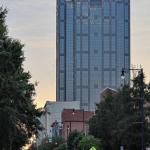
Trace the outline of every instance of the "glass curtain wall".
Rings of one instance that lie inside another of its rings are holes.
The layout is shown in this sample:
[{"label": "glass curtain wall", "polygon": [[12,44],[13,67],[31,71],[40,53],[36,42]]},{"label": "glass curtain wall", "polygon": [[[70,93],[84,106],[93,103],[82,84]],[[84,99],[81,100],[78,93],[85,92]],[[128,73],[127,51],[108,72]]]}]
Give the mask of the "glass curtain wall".
[{"label": "glass curtain wall", "polygon": [[115,89],[119,89],[122,83],[120,76],[121,70],[123,68],[129,68],[130,64],[130,0],[58,0],[57,3],[57,101],[81,101],[81,108],[84,108],[86,110],[95,110],[95,104],[100,101],[100,92],[107,87]]}]

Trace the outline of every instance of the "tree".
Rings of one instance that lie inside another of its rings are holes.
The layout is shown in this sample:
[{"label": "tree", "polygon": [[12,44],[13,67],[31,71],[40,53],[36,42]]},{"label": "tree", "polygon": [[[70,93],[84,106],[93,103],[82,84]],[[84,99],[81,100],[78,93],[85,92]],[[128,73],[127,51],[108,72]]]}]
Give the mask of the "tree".
[{"label": "tree", "polygon": [[65,140],[61,137],[56,137],[52,139],[52,142],[49,142],[47,138],[44,139],[41,144],[38,148],[38,150],[66,150],[65,147],[66,149]]},{"label": "tree", "polygon": [[64,142],[63,144],[61,144],[57,147],[53,149],[55,150],[67,150],[66,145]]},{"label": "tree", "polygon": [[89,136],[82,136],[84,137],[80,140],[79,145],[79,149],[82,150],[91,150],[89,149],[93,147],[93,145],[96,149],[97,150],[102,150],[101,144],[100,140],[96,139],[92,136],[88,135]]},{"label": "tree", "polygon": [[5,19],[7,10],[0,7],[0,120],[1,118],[0,125],[0,149],[3,150],[14,150],[12,149],[18,150],[27,143],[29,138],[38,133],[37,132],[40,127],[40,123],[37,118],[41,114],[39,109],[36,109],[36,105],[33,102],[33,97],[35,94],[34,84],[30,83],[31,76],[29,72],[25,72],[23,66],[24,57],[23,52],[23,46],[20,41],[9,38],[7,34],[7,27],[5,23]]},{"label": "tree", "polygon": [[[100,102],[101,103],[97,105],[96,115],[90,120],[89,125],[90,134],[94,135],[96,138],[100,138],[101,139],[103,148],[107,150],[107,149],[112,150],[119,150],[119,149],[121,145],[125,146],[126,149],[131,150],[140,150],[141,148],[141,125],[140,121],[141,121],[140,117],[141,119],[140,101],[140,91],[141,85],[140,76],[137,76],[133,81],[133,87],[130,87],[126,85],[120,90],[115,94],[109,94],[104,101]],[[144,128],[145,146],[147,145],[145,144],[150,144],[150,124],[146,118],[149,118],[150,114],[150,107],[145,107],[149,105],[150,97],[150,88],[149,84],[144,84],[144,101],[145,106],[144,109],[145,115]]]},{"label": "tree", "polygon": [[67,142],[67,146],[68,150],[73,150],[78,148],[78,145],[83,136],[83,134],[75,130],[71,132],[68,137]]},{"label": "tree", "polygon": [[75,130],[76,131],[72,131],[69,135],[67,143],[67,150],[89,150],[93,145],[97,150],[101,150],[102,149],[101,146],[101,142],[100,140],[93,137],[94,136],[86,135],[86,136],[83,134]]}]

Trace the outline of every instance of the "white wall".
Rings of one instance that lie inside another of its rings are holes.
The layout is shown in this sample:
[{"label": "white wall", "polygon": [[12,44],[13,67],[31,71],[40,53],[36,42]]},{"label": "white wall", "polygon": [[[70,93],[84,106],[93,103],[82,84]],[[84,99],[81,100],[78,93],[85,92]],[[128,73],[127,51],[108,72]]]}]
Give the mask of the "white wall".
[{"label": "white wall", "polygon": [[39,132],[39,136],[37,140],[37,144],[40,144],[43,138],[47,137],[46,136],[50,138],[52,137],[52,130],[51,126],[55,121],[60,122],[62,122],[61,118],[61,114],[64,108],[65,109],[80,109],[80,102],[78,101],[62,102],[55,102],[47,101],[44,108],[45,109],[45,113],[40,117],[40,120],[42,124],[45,129],[41,132]]}]

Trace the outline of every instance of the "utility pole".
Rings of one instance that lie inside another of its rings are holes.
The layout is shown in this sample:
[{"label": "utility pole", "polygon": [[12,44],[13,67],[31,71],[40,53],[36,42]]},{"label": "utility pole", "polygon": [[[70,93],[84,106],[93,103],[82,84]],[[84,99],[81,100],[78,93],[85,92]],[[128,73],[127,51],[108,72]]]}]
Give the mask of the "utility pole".
[{"label": "utility pole", "polygon": [[141,69],[140,74],[140,85],[141,83],[140,90],[140,101],[141,99],[140,103],[141,117],[141,149],[144,150],[144,106],[143,108],[144,104],[144,80],[143,82],[144,78],[143,69]]},{"label": "utility pole", "polygon": [[125,73],[129,71],[134,70],[138,71],[139,74],[138,74],[140,81],[140,113],[141,111],[140,117],[141,131],[141,150],[144,150],[144,146],[145,148],[144,143],[144,75],[142,67],[141,69],[134,69],[130,68],[132,69],[128,68],[130,69],[125,69],[123,68],[121,72],[121,78],[124,79],[125,77]]}]

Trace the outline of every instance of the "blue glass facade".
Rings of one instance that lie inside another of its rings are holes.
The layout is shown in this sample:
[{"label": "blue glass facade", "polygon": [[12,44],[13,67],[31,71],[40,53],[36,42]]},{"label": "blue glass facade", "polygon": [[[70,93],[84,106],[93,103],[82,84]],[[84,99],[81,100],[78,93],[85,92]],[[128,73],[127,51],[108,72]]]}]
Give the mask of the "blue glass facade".
[{"label": "blue glass facade", "polygon": [[130,64],[130,0],[57,0],[57,67],[57,101],[81,101],[81,107],[87,110],[91,110],[95,109],[95,104],[100,101],[100,91],[107,87],[116,89],[120,87],[121,83],[120,73],[122,68],[129,68]]}]

